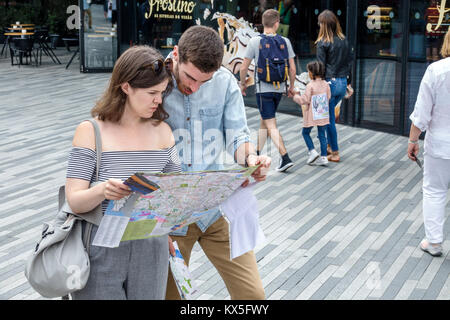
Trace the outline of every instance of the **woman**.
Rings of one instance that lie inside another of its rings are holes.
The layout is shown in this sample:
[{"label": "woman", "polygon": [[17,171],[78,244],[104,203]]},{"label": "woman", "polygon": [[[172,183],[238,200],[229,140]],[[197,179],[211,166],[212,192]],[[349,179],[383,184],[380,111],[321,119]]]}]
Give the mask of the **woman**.
[{"label": "woman", "polygon": [[[174,138],[170,128],[163,120],[169,117],[162,107],[162,99],[172,82],[171,75],[166,69],[161,54],[155,49],[145,46],[136,46],[125,51],[117,61],[114,67],[108,88],[91,112],[100,127],[103,148],[99,178],[100,184],[90,187],[91,181],[95,180],[96,155],[94,129],[90,122],[84,121],[77,127],[73,140],[73,147],[70,154],[67,172],[66,189],[67,200],[72,210],[77,213],[89,212],[102,202],[103,213],[110,200],[117,200],[129,195],[131,191],[122,181],[138,171],[168,172],[181,170],[174,143]],[[91,246],[89,255],[91,266],[89,280],[84,288],[71,294],[74,299],[164,299],[167,279],[169,254],[168,235],[142,240],[121,242],[119,248],[110,248]],[[94,226],[91,235],[91,243],[94,238],[98,227]]]},{"label": "woman", "polygon": [[325,10],[319,15],[318,20],[320,28],[318,37],[315,43],[317,44],[317,59],[325,65],[326,70],[325,79],[330,84],[331,94],[331,98],[329,102],[329,108],[330,122],[327,128],[327,135],[328,143],[331,147],[331,154],[328,158],[329,161],[336,162],[340,161],[336,126],[335,125],[335,114],[334,110],[339,101],[346,95],[347,81],[348,75],[349,77],[352,60],[351,50],[343,33],[339,22],[335,14],[329,10]]},{"label": "woman", "polygon": [[410,117],[412,122],[408,145],[408,156],[411,160],[416,161],[419,150],[418,140],[421,133],[426,131],[424,146],[423,196],[423,212],[425,232],[425,236],[420,245],[421,249],[433,256],[442,256],[443,230],[445,215],[446,198],[450,182],[450,78],[450,29],[446,34],[441,52],[443,59],[428,66],[421,83],[414,111]]}]

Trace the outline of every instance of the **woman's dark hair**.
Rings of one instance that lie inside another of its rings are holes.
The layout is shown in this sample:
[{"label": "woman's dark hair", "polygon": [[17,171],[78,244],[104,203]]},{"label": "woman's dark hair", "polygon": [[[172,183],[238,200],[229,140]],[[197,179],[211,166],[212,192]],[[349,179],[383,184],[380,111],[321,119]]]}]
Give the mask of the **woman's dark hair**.
[{"label": "woman's dark hair", "polygon": [[319,61],[315,60],[316,61],[309,62],[307,65],[307,69],[312,75],[314,80],[317,78],[324,79],[325,77],[325,67],[323,63]]},{"label": "woman's dark hair", "polygon": [[[121,85],[127,83],[133,88],[149,88],[159,84],[166,80],[169,80],[165,94],[169,93],[173,86],[171,74],[166,67],[162,56],[159,51],[154,48],[147,46],[135,46],[126,50],[115,63],[108,87],[101,98],[90,112],[92,116],[104,121],[119,122],[124,112],[127,96],[122,90]],[[150,118],[161,121],[166,120],[169,116],[160,103],[157,109]]]}]

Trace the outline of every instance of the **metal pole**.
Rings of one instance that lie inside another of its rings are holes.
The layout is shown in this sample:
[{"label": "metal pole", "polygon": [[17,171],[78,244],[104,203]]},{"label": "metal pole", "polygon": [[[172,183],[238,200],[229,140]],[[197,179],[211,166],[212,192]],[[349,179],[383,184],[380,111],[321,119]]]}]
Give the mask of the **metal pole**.
[{"label": "metal pole", "polygon": [[407,72],[409,56],[409,36],[410,14],[409,16],[410,8],[410,0],[402,0],[402,6],[403,10],[402,14],[403,26],[402,31],[403,35],[402,40],[402,50],[403,54],[401,58],[401,90],[400,97],[399,124],[399,134],[408,134],[407,130],[404,129],[407,104],[407,99],[406,95],[407,87],[407,78],[408,72]]}]

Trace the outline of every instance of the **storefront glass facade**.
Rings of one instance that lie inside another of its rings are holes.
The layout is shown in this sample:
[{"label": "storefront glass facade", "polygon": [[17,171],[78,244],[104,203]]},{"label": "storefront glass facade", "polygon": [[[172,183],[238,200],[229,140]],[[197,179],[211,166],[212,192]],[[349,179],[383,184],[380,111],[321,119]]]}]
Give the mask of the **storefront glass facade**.
[{"label": "storefront glass facade", "polygon": [[[225,55],[223,64],[238,77],[240,65],[249,39],[262,31],[261,16],[264,9],[273,8],[279,11],[282,18],[279,33],[289,38],[296,54],[295,60],[298,76],[305,71],[305,65],[316,57],[315,42],[318,32],[317,17],[324,9],[330,9],[337,15],[355,54],[351,83],[356,91],[352,98],[343,102],[341,108],[341,123],[401,134],[408,134],[410,124],[408,117],[413,109],[421,79],[427,66],[438,59],[443,37],[450,26],[450,0],[222,0],[109,0],[117,10],[117,29],[109,30],[114,24],[111,16],[107,25],[101,24],[105,31],[111,31],[108,37],[97,36],[97,29],[89,38],[89,32],[85,33],[84,56],[95,56],[100,47],[98,38],[102,39],[103,52],[109,48],[111,59],[102,66],[91,67],[89,59],[84,58],[85,70],[111,70],[114,59],[133,44],[148,44],[157,48],[165,55],[170,52],[182,34],[189,26],[197,24],[210,26],[218,31],[224,42]],[[281,102],[279,110],[301,116],[301,109],[285,96]],[[245,103],[250,106],[256,106],[254,87],[249,88]],[[97,11],[106,6],[97,3]],[[84,31],[88,25],[84,23]]]}]

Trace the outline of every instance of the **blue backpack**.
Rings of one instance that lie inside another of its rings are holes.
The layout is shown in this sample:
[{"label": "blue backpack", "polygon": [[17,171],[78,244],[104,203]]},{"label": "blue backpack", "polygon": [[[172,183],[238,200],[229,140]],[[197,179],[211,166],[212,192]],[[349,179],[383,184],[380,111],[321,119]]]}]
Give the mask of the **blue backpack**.
[{"label": "blue backpack", "polygon": [[280,82],[286,82],[288,79],[289,59],[288,50],[285,40],[280,35],[270,36],[262,34],[259,47],[259,55],[257,63],[258,80],[268,83],[272,83],[276,89],[280,87]]}]

